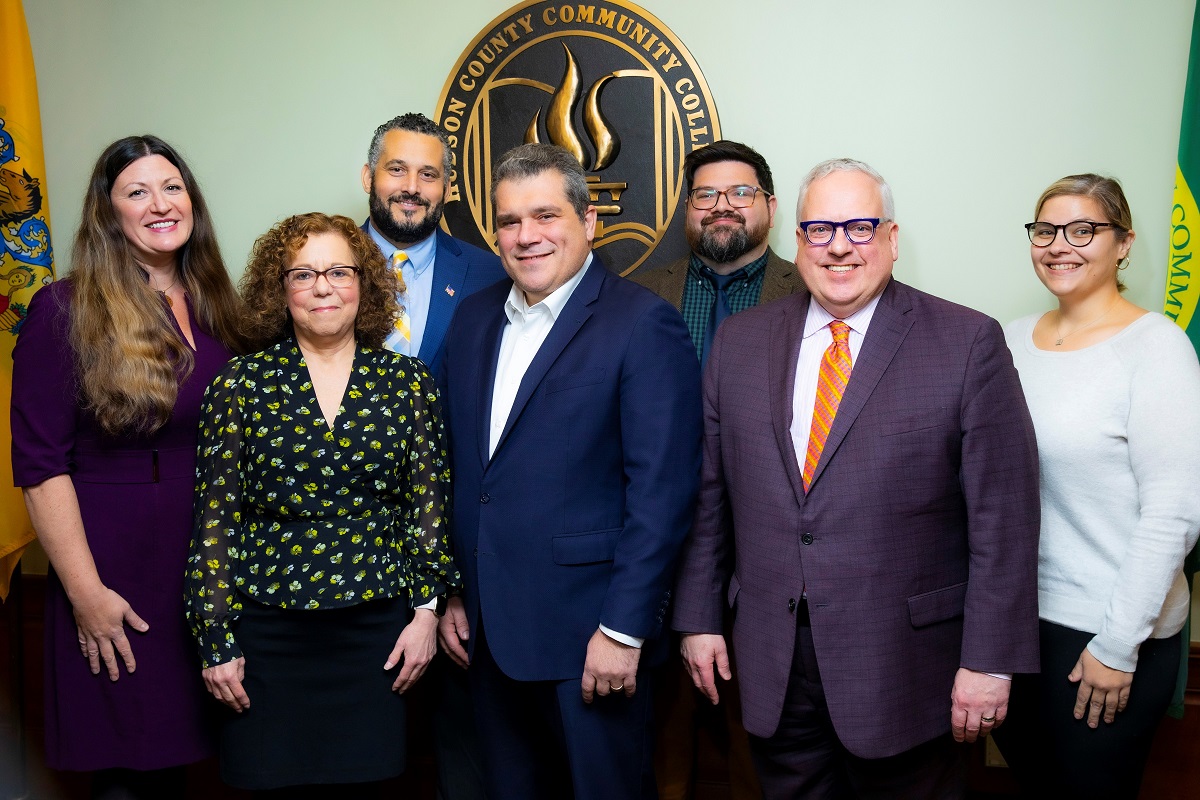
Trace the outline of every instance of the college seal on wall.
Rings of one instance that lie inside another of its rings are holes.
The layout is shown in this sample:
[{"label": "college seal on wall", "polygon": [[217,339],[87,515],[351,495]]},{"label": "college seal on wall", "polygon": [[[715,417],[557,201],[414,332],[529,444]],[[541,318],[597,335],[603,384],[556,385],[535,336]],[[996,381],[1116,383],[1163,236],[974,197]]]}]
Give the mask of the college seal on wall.
[{"label": "college seal on wall", "polygon": [[721,138],[715,103],[696,63],[681,41],[654,16],[628,2],[524,2],[494,19],[461,54],[440,95],[435,119],[448,132],[455,161],[448,188],[443,226],[456,237],[496,251],[495,216],[490,200],[491,164],[510,148],[529,142],[551,142],[570,151],[584,168],[598,214],[594,247],[610,268],[624,275],[671,260],[688,251],[683,235],[684,198],[681,164],[686,154]]}]

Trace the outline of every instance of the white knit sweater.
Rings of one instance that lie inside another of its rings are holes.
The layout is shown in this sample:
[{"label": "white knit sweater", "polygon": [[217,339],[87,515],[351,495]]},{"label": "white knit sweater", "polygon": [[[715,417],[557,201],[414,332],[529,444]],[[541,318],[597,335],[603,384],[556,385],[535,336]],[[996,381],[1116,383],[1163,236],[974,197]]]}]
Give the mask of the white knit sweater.
[{"label": "white knit sweater", "polygon": [[1005,330],[1035,426],[1039,453],[1041,500],[1041,535],[1039,551],[1039,610],[1042,619],[1096,635],[1087,648],[1107,667],[1133,672],[1140,644],[1148,638],[1164,638],[1180,631],[1190,611],[1190,598],[1180,566],[1200,533],[1200,368],[1194,348],[1182,330],[1159,313],[1148,313],[1108,340],[1081,350],[1063,352],[1038,350],[1031,335],[1040,313],[1014,321]]}]

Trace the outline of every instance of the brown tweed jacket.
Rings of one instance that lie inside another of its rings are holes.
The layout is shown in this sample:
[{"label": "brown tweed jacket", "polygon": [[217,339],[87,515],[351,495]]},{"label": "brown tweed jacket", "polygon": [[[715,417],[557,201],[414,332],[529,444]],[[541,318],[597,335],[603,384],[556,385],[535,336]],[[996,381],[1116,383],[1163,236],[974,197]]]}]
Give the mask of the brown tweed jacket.
[{"label": "brown tweed jacket", "polygon": [[[636,271],[629,278],[646,287],[674,305],[677,309],[681,309],[691,253],[658,269]],[[794,264],[781,258],[768,247],[763,287],[758,304],[766,303],[804,289],[804,284]]]}]

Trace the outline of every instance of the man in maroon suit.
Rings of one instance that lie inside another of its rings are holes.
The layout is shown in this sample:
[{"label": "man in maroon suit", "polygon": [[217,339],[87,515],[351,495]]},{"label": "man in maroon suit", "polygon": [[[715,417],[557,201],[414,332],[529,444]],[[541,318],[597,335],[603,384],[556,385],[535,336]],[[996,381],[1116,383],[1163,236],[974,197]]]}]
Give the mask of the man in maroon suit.
[{"label": "man in maroon suit", "polygon": [[1036,447],[1028,410],[999,324],[982,314],[918,291],[892,279],[899,239],[890,187],[876,171],[862,163],[841,158],[817,165],[801,183],[797,215],[798,268],[808,290],[730,317],[718,331],[704,380],[705,457],[698,511],[680,566],[673,627],[683,633],[682,653],[696,685],[717,703],[715,673],[729,679],[727,643],[721,633],[725,611],[731,614],[744,721],[766,798],[962,798],[966,787],[965,746],[1004,721],[1012,673],[1037,671],[1037,551],[1039,515]]}]

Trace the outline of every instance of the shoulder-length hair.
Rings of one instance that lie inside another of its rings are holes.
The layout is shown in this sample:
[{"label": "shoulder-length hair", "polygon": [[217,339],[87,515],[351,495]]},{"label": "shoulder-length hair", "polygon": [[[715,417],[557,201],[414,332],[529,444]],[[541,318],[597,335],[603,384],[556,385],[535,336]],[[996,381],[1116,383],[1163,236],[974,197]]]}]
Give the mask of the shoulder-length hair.
[{"label": "shoulder-length hair", "polygon": [[266,348],[293,334],[292,318],[288,309],[284,273],[310,236],[329,233],[342,237],[350,248],[359,271],[359,302],[355,325],[355,335],[359,345],[380,348],[393,328],[398,312],[397,293],[403,290],[403,283],[388,266],[378,247],[354,221],[344,216],[311,212],[286,218],[260,237],[255,243],[239,286],[246,313],[245,330],[255,349]]},{"label": "shoulder-length hair", "polygon": [[152,287],[122,229],[110,195],[118,176],[132,163],[147,156],[160,155],[178,169],[192,206],[192,235],[179,251],[177,269],[199,325],[235,353],[244,352],[244,338],[239,329],[240,303],[224,265],[204,197],[187,163],[169,144],[152,135],[125,137],[107,146],[94,166],[84,200],[80,225],[74,240],[69,280],[73,283],[70,339],[73,347],[82,403],[92,411],[102,429],[111,434],[153,433],[167,423],[173,412],[179,384],[190,375],[195,363],[192,350],[175,329],[160,295]]}]

